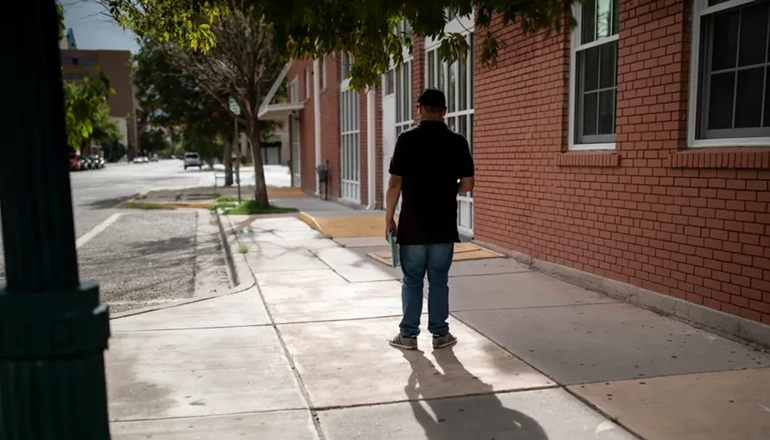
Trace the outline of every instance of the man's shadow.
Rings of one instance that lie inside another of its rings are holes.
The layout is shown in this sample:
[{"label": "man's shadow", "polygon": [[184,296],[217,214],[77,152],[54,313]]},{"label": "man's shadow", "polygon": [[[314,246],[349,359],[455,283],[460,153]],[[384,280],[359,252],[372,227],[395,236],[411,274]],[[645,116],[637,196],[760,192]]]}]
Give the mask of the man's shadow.
[{"label": "man's shadow", "polygon": [[[434,356],[441,371],[420,350],[403,352],[404,357],[409,361],[412,371],[405,388],[416,419],[423,427],[427,440],[548,440],[548,436],[538,422],[523,413],[504,407],[497,395],[493,394],[493,387],[483,382],[466,370],[451,348],[434,351]],[[459,386],[475,396],[458,398],[437,398],[436,387],[454,387]]]}]

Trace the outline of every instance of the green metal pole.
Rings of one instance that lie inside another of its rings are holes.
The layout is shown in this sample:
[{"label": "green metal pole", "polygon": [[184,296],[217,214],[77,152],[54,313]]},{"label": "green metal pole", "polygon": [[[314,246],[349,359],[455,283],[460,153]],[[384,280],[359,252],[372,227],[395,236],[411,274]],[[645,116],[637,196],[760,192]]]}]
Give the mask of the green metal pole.
[{"label": "green metal pole", "polygon": [[240,171],[241,154],[239,141],[238,134],[238,121],[236,116],[234,119],[235,132],[234,133],[234,143],[236,147],[237,158],[236,165],[236,179],[238,195],[238,204],[241,205],[241,193],[240,176],[239,169]]},{"label": "green metal pole", "polygon": [[0,290],[0,440],[110,439],[103,354],[110,334],[107,306],[100,304],[98,285],[79,281],[67,154],[58,37],[58,20],[55,0],[28,0],[14,4],[14,18],[1,27],[0,36],[8,43],[2,75],[2,94],[4,101],[0,115],[0,147],[8,160],[0,160],[0,200],[7,282]]}]

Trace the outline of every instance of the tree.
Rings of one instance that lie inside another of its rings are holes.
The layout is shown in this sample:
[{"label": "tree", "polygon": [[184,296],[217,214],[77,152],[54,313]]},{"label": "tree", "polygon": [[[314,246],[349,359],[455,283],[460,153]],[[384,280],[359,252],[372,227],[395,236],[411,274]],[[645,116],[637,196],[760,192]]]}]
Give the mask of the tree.
[{"label": "tree", "polygon": [[570,7],[580,0],[530,0],[522,1],[500,0],[356,0],[271,1],[258,0],[101,0],[108,6],[110,14],[124,27],[130,28],[140,35],[149,35],[187,45],[204,53],[220,43],[215,30],[216,24],[227,18],[230,11],[238,11],[263,21],[273,31],[272,43],[275,51],[291,59],[314,58],[327,54],[345,52],[350,53],[354,59],[350,74],[352,87],[361,90],[369,85],[377,84],[389,67],[391,59],[398,65],[403,61],[403,46],[413,49],[412,33],[393,32],[403,20],[409,23],[414,35],[435,38],[442,42],[438,53],[445,61],[454,61],[467,53],[467,41],[459,34],[445,32],[445,25],[453,16],[475,14],[475,32],[483,37],[481,57],[485,64],[495,66],[499,50],[506,41],[488,30],[495,17],[499,17],[505,25],[518,22],[524,34],[545,31],[546,35],[575,26]]},{"label": "tree", "polygon": [[[65,122],[68,144],[72,149],[79,151],[86,142],[93,138],[94,127],[105,122],[105,111],[107,121],[109,121],[109,108],[106,100],[115,91],[110,87],[109,78],[100,70],[96,78],[85,77],[80,84],[64,82],[63,86],[65,105]],[[111,130],[106,122],[101,128]]]},{"label": "tree", "polygon": [[[133,77],[141,110],[138,114],[144,123],[168,128],[174,138],[175,129],[179,127],[194,130],[211,138],[222,136],[227,140],[227,135],[233,131],[233,119],[228,113],[222,110],[220,100],[202,91],[198,78],[184,70],[173,61],[181,58],[172,54],[176,51],[183,50],[171,43],[158,43],[150,39],[143,39],[139,52],[134,58]],[[231,142],[225,141],[222,160],[225,166],[225,186],[233,184],[231,157],[232,153]]]},{"label": "tree", "polygon": [[127,147],[123,143],[119,142],[111,142],[110,141],[102,143],[102,151],[104,155],[105,160],[111,163],[118,162],[127,152]]},{"label": "tree", "polygon": [[140,150],[151,152],[154,152],[171,149],[171,145],[164,130],[157,128],[145,128],[139,136],[139,146]]},{"label": "tree", "polygon": [[[228,99],[231,95],[241,107],[239,122],[243,126],[250,145],[255,173],[254,199],[259,204],[265,206],[269,205],[265,181],[261,151],[261,133],[268,127],[272,127],[274,123],[260,120],[258,115],[259,107],[283,67],[283,59],[273,50],[271,29],[252,13],[247,14],[234,11],[210,27],[217,39],[218,44],[206,53],[201,53],[185,48],[178,47],[169,53],[171,62],[196,79],[201,90],[220,103],[220,113],[229,115],[228,106]],[[199,133],[207,126],[207,121],[199,121]]]},{"label": "tree", "polygon": [[100,105],[96,113],[93,115],[92,120],[93,130],[89,139],[99,142],[101,144],[109,142],[119,142],[123,137],[117,122],[110,118],[110,108],[105,102]]}]

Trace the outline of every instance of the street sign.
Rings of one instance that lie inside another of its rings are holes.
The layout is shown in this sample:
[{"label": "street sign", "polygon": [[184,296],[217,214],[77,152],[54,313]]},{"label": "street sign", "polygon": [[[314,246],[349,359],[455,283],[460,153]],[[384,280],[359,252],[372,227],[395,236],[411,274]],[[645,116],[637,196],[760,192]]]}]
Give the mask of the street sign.
[{"label": "street sign", "polygon": [[241,112],[239,106],[235,100],[231,95],[229,98],[229,109],[235,116],[239,116]]}]

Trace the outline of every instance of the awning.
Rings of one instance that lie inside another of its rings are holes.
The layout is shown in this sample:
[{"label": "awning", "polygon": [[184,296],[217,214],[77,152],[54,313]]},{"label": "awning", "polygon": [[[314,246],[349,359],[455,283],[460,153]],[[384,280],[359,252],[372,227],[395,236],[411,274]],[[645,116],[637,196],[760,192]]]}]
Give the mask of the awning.
[{"label": "awning", "polygon": [[298,102],[296,103],[286,103],[270,104],[259,109],[258,118],[261,120],[268,120],[279,121],[287,119],[292,113],[302,110],[304,107],[304,102]]}]

